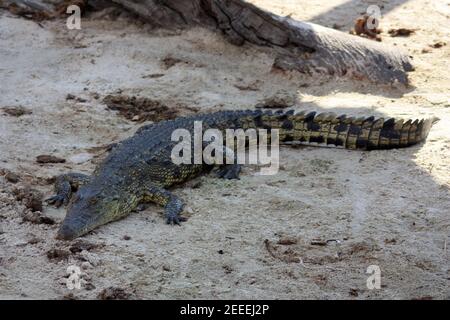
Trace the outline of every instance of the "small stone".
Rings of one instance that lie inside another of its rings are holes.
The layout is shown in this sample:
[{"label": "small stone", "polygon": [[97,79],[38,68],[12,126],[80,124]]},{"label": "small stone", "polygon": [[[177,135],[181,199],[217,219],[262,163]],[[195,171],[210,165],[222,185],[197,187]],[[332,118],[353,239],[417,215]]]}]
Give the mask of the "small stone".
[{"label": "small stone", "polygon": [[28,198],[25,204],[26,207],[30,209],[31,209],[32,212],[42,212],[43,210],[42,200],[33,195],[32,196]]},{"label": "small stone", "polygon": [[414,29],[406,28],[399,28],[397,29],[392,29],[388,30],[388,35],[389,33],[391,37],[407,37],[415,33],[415,31]]},{"label": "small stone", "polygon": [[162,59],[162,63],[165,69],[168,69],[179,63],[186,63],[188,62],[181,60],[183,59],[176,58],[169,55]]},{"label": "small stone", "polygon": [[23,216],[23,221],[29,222],[37,224],[40,224],[40,214],[39,212],[35,212],[31,211],[27,213]]},{"label": "small stone", "polygon": [[65,163],[66,161],[65,159],[50,155],[40,155],[36,157],[36,161],[39,163]]},{"label": "small stone", "polygon": [[440,48],[447,45],[446,44],[446,43],[442,41],[439,41],[435,43],[430,45],[430,47],[435,48]]},{"label": "small stone", "polygon": [[314,239],[312,240],[311,240],[310,244],[313,245],[322,246],[326,246],[328,242],[326,240],[318,239]]},{"label": "small stone", "polygon": [[24,116],[22,115],[27,115],[32,113],[33,112],[21,106],[16,106],[18,107],[6,107],[2,108],[3,111],[10,116],[19,117]]},{"label": "small stone", "polygon": [[103,300],[126,300],[130,298],[131,294],[126,291],[125,289],[117,287],[110,287],[105,289],[104,289],[98,294],[97,298]]},{"label": "small stone", "polygon": [[156,74],[151,74],[142,76],[142,78],[151,78],[151,79],[163,77],[166,74],[158,73],[154,73]]},{"label": "small stone", "polygon": [[358,297],[359,293],[359,290],[354,288],[351,288],[349,291],[349,295],[356,297]]},{"label": "small stone", "polygon": [[81,252],[84,250],[89,251],[94,249],[98,247],[98,245],[82,240],[78,240],[70,246],[69,250],[73,253],[75,253],[73,254]]},{"label": "small stone", "polygon": [[384,243],[387,244],[393,244],[393,245],[397,243],[397,240],[394,238],[392,238],[388,239],[388,238],[384,240]]},{"label": "small stone", "polygon": [[289,237],[285,236],[280,238],[277,243],[281,245],[290,245],[297,244],[297,239],[293,237]]},{"label": "small stone", "polygon": [[53,260],[57,261],[66,260],[69,258],[70,254],[70,252],[62,249],[55,248],[50,250],[47,253],[47,257],[49,260]]},{"label": "small stone", "polygon": [[20,179],[20,178],[17,174],[10,172],[9,172],[5,174],[5,179],[10,182],[13,183],[17,183]]},{"label": "small stone", "polygon": [[232,272],[233,270],[233,268],[231,266],[227,265],[223,265],[222,267],[224,270],[226,274],[228,274]]}]

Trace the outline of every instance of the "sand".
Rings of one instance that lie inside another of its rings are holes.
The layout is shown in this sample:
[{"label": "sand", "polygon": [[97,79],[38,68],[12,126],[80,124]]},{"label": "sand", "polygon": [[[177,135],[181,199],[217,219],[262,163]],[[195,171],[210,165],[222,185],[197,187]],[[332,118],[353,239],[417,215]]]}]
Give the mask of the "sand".
[{"label": "sand", "polygon": [[[250,46],[236,47],[226,42],[222,36],[203,29],[176,31],[154,30],[125,18],[114,20],[97,16],[83,19],[81,31],[67,30],[63,20],[37,23],[0,11],[0,108],[22,106],[33,113],[15,117],[0,111],[0,170],[17,174],[20,180],[14,184],[0,174],[0,299],[83,299],[104,298],[157,299],[450,299],[449,247],[450,207],[450,78],[448,66],[450,55],[450,9],[448,1],[326,1],[256,1],[256,4],[280,14],[339,28],[347,33],[355,19],[369,4],[384,4],[381,26],[383,43],[405,50],[412,56],[416,70],[410,74],[411,88],[390,88],[344,79],[304,76],[296,72],[280,73],[271,71],[274,55],[270,50]],[[223,181],[209,174],[173,191],[187,202],[189,220],[180,227],[165,226],[161,208],[153,205],[120,221],[101,227],[79,240],[68,242],[55,240],[56,231],[66,211],[44,205],[42,215],[54,220],[55,224],[35,223],[25,220],[30,214],[23,201],[17,201],[14,190],[28,186],[48,197],[54,192],[48,178],[70,171],[90,173],[104,154],[103,146],[131,136],[141,124],[124,118],[102,104],[103,96],[118,93],[156,99],[169,106],[188,105],[203,111],[252,108],[267,97],[283,95],[297,101],[296,110],[326,110],[358,116],[365,115],[408,118],[439,117],[426,143],[406,149],[366,152],[316,147],[280,148],[281,171],[275,176],[260,176],[256,167],[245,167],[240,181]],[[79,266],[83,272],[82,289],[69,290],[66,285],[68,266]],[[366,269],[375,264],[381,269],[381,289],[368,290]],[[38,164],[35,157],[47,153],[66,159],[65,163]],[[389,37],[387,30],[401,27],[416,29],[410,37]],[[169,56],[182,60],[168,69],[161,60]],[[448,43],[438,49],[429,46],[440,41]],[[65,99],[69,93],[81,99]]]}]

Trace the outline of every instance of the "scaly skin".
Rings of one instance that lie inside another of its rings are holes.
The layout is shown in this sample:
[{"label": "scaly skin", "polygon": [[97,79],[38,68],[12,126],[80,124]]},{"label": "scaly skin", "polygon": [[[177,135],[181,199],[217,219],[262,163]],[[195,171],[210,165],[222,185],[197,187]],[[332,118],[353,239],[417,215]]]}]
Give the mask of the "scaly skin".
[{"label": "scaly skin", "polygon": [[[171,159],[172,148],[178,143],[170,141],[173,130],[183,128],[193,132],[194,121],[202,121],[203,129],[213,128],[222,130],[229,129],[279,129],[281,142],[297,142],[309,144],[314,143],[339,146],[350,149],[369,150],[405,147],[424,141],[435,119],[408,121],[390,119],[358,118],[349,118],[331,113],[315,114],[302,112],[295,115],[293,111],[275,113],[249,110],[247,111],[224,111],[175,119],[141,127],[134,136],[118,144],[91,177],[78,174],[68,174],[58,177],[55,188],[57,195],[47,200],[56,205],[69,204],[67,214],[58,232],[58,239],[70,240],[85,234],[101,225],[123,218],[132,212],[140,203],[153,202],[165,207],[165,215],[167,223],[178,224],[184,219],[179,215],[183,208],[183,201],[166,189],[197,176],[212,166],[207,164],[187,165],[175,165]],[[239,165],[224,165],[218,176],[229,179],[238,178],[240,169]],[[72,196],[74,190],[78,191]]]}]

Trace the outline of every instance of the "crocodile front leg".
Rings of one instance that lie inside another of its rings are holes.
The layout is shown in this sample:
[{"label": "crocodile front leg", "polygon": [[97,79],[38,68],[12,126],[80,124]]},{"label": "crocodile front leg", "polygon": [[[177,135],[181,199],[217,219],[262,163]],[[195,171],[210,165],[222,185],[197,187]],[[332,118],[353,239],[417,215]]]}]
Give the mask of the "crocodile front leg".
[{"label": "crocodile front leg", "polygon": [[156,186],[151,186],[145,191],[143,199],[145,201],[152,202],[164,206],[165,210],[165,216],[167,224],[175,224],[180,225],[180,222],[186,221],[187,219],[180,216],[181,211],[182,212],[184,205],[183,201],[178,197],[173,194],[169,191],[163,188]]},{"label": "crocodile front leg", "polygon": [[45,200],[47,203],[55,205],[56,207],[60,207],[62,205],[66,206],[68,204],[73,192],[77,190],[81,186],[89,182],[90,176],[84,174],[78,173],[70,173],[61,175],[56,178],[55,186],[54,190],[55,190],[56,195],[53,196]]}]

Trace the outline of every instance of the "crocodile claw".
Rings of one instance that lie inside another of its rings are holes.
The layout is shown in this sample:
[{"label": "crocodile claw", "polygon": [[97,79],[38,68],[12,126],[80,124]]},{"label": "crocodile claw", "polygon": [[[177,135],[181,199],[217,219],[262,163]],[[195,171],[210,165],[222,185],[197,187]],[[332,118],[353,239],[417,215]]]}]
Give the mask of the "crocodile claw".
[{"label": "crocodile claw", "polygon": [[179,223],[187,221],[187,218],[183,217],[176,213],[176,214],[171,213],[167,213],[165,216],[166,220],[166,224],[175,225],[182,225]]},{"label": "crocodile claw", "polygon": [[53,205],[57,208],[61,207],[64,203],[65,206],[68,202],[68,199],[62,195],[55,195],[45,200],[46,203]]}]

